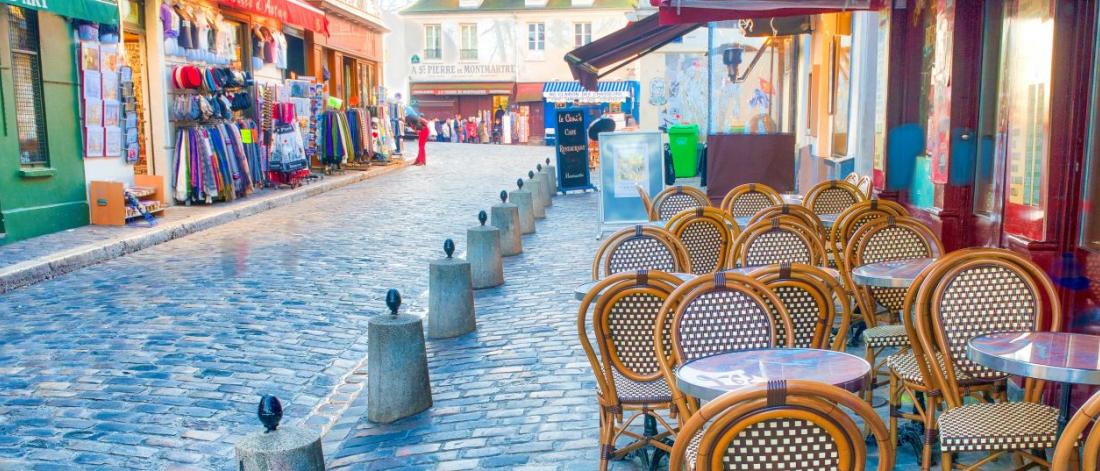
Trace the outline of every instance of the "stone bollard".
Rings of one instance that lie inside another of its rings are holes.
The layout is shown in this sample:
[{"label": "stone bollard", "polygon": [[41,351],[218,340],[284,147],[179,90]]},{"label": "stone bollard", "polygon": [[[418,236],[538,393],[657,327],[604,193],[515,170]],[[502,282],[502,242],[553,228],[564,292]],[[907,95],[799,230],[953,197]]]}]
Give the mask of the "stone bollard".
[{"label": "stone bollard", "polygon": [[368,319],[368,421],[380,423],[388,423],[422,412],[432,406],[431,384],[428,371],[422,320],[419,316],[397,314],[402,300],[397,290],[391,288],[387,294],[386,303],[390,310],[390,315],[376,315]]},{"label": "stone bollard", "polygon": [[451,338],[471,332],[477,328],[473,301],[471,268],[470,263],[464,260],[453,258],[454,244],[451,239],[447,239],[443,245],[447,257],[430,262],[428,323],[427,330],[429,338]]},{"label": "stone bollard", "polygon": [[533,214],[535,219],[545,219],[546,215],[545,211],[546,207],[545,196],[541,175],[536,174],[534,171],[529,171],[528,174],[529,179],[528,184],[532,197],[532,202]]},{"label": "stone bollard", "polygon": [[547,172],[550,176],[551,186],[550,184],[551,192],[552,196],[557,196],[560,189],[558,185],[558,178],[556,166],[551,165],[551,159],[547,158],[546,160],[547,168]]},{"label": "stone bollard", "polygon": [[495,205],[491,208],[491,224],[501,230],[501,242],[500,244],[502,256],[513,256],[522,253],[522,240],[519,222],[519,214],[518,207],[513,204],[507,203],[508,193],[503,189],[500,194],[501,204]]},{"label": "stone bollard", "polygon": [[542,188],[546,207],[550,207],[553,206],[552,197],[553,199],[553,194],[551,178],[547,171],[547,168],[543,167],[541,163],[537,165],[538,175],[540,176],[542,183]]},{"label": "stone bollard", "polygon": [[524,183],[521,177],[517,182],[518,189],[509,194],[509,200],[513,202],[518,208],[520,226],[521,234],[530,234],[536,231],[534,220],[532,193],[523,189]]},{"label": "stone bollard", "polygon": [[258,415],[266,431],[251,433],[235,444],[236,465],[232,468],[242,471],[269,471],[284,470],[323,471],[325,466],[320,434],[298,427],[278,427],[282,417],[282,405],[275,396],[264,395],[259,402]]},{"label": "stone bollard", "polygon": [[480,225],[472,227],[467,230],[467,259],[470,264],[472,276],[472,285],[474,289],[480,289],[498,286],[504,283],[503,267],[501,255],[501,230],[491,225],[485,226],[488,217],[485,211],[479,211],[478,218]]}]

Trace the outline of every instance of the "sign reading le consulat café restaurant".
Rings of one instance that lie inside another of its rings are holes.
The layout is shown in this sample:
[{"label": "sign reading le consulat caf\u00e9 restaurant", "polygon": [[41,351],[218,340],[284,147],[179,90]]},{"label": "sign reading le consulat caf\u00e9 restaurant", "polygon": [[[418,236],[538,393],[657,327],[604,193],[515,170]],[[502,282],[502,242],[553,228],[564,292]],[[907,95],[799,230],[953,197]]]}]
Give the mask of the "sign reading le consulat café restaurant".
[{"label": "sign reading le consulat caf\u00e9 restaurant", "polygon": [[491,64],[437,63],[420,63],[410,65],[410,79],[417,82],[431,81],[436,82],[496,81],[509,82],[514,82],[516,75],[516,66],[512,64]]}]

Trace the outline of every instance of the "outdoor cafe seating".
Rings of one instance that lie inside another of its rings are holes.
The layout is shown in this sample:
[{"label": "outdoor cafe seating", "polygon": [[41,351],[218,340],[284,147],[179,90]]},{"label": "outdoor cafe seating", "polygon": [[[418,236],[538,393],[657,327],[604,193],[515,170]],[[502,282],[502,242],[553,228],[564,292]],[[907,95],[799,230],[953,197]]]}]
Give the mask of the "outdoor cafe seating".
[{"label": "outdoor cafe seating", "polygon": [[[1100,431],[1077,439],[1100,414],[1100,395],[1091,399],[1071,421],[1068,416],[1069,384],[1100,384],[1095,358],[1100,351],[1100,337],[1060,332],[1061,312],[1051,279],[1032,262],[1006,249],[968,249],[946,252],[935,234],[896,203],[866,198],[857,185],[835,180],[817,185],[805,196],[806,207],[787,204],[763,184],[737,186],[717,209],[685,188],[670,188],[654,199],[653,214],[666,226],[638,225],[615,232],[602,244],[593,263],[593,280],[578,286],[578,333],[598,381],[601,470],[612,460],[639,455],[653,468],[667,456],[670,469],[756,469],[768,462],[780,469],[858,469],[870,459],[881,469],[892,469],[900,446],[900,421],[911,421],[921,432],[922,442],[914,451],[923,470],[938,462],[945,469],[980,469],[1009,454],[1021,463],[1060,470],[1068,463],[1095,471]],[[1047,382],[1060,384],[1063,392],[1056,408],[1040,401]],[[888,384],[886,413],[875,412],[874,389]],[[671,195],[679,198],[681,210],[673,215],[658,209]],[[1008,394],[1008,377],[1020,378],[1023,396]],[[863,356],[849,354],[850,341],[864,343]],[[1093,362],[1076,357],[1070,346],[1091,354]]]}]

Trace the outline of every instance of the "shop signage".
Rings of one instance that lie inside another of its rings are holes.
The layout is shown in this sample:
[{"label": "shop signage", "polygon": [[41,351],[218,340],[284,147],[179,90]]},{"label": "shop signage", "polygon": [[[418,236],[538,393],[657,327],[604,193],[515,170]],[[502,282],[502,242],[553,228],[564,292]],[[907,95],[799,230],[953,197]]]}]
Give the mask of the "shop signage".
[{"label": "shop signage", "polygon": [[328,35],[328,20],[323,12],[296,0],[219,0],[220,4],[229,7],[272,18],[284,23]]},{"label": "shop signage", "polygon": [[515,82],[516,66],[512,64],[457,64],[435,63],[413,63],[410,68],[410,78],[415,81],[447,81],[451,82],[472,81],[506,81]]},{"label": "shop signage", "polygon": [[559,188],[563,191],[594,189],[591,183],[588,162],[588,145],[586,133],[585,113],[581,110],[571,109],[558,111],[555,131],[557,146],[556,151]]},{"label": "shop signage", "polygon": [[48,12],[65,17],[87,20],[99,23],[118,24],[119,20],[119,13],[117,1],[113,0],[0,0],[1,3]]}]

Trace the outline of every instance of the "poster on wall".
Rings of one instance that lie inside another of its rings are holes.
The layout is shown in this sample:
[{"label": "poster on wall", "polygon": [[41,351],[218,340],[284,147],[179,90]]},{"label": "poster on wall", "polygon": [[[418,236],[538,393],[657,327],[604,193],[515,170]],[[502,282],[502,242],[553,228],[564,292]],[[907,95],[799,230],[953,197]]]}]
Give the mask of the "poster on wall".
[{"label": "poster on wall", "polygon": [[104,127],[93,126],[91,127],[85,127],[85,157],[103,157],[104,153]]},{"label": "poster on wall", "polygon": [[85,100],[84,117],[85,126],[92,126],[97,127],[103,125],[103,105],[101,100],[90,99]]},{"label": "poster on wall", "polygon": [[601,157],[600,182],[603,189],[600,199],[600,213],[601,234],[608,228],[619,225],[645,222],[649,219],[639,192],[639,188],[651,195],[655,195],[663,189],[663,179],[662,168],[663,151],[661,133],[654,131],[645,132],[619,132],[601,133],[599,144]]},{"label": "poster on wall", "polygon": [[81,69],[85,71],[98,71],[100,68],[100,50],[98,42],[81,42]]},{"label": "poster on wall", "polygon": [[557,112],[556,123],[557,144],[556,152],[559,188],[564,192],[576,190],[596,189],[592,186],[588,165],[588,145],[586,133],[586,121],[584,111],[575,109],[567,109]]},{"label": "poster on wall", "polygon": [[105,129],[104,148],[104,156],[111,157],[117,157],[121,155],[122,143],[122,136],[121,129],[117,127],[108,127]]},{"label": "poster on wall", "polygon": [[926,142],[927,153],[931,159],[931,173],[933,183],[945,184],[948,180],[949,168],[951,110],[951,87],[953,36],[955,11],[954,0],[936,0],[935,5],[934,23],[928,26],[934,29],[934,48],[931,52],[930,65],[930,79],[928,99],[928,116]]}]

